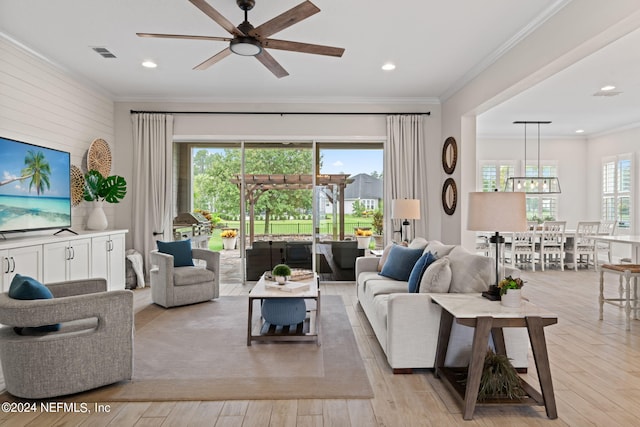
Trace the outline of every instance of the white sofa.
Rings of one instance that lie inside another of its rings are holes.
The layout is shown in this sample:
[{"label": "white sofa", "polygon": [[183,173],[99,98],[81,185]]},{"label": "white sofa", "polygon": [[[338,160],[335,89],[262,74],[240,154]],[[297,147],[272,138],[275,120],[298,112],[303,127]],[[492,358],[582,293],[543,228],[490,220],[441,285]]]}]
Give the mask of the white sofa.
[{"label": "white sofa", "polygon": [[[390,367],[397,373],[409,372],[414,368],[433,368],[434,364],[441,313],[440,307],[431,301],[431,292],[408,293],[408,282],[391,279],[380,275],[378,271],[379,257],[360,257],[356,261],[357,298],[385,354]],[[448,292],[481,292],[488,289],[489,284],[495,281],[495,270],[493,258],[470,253],[461,246],[445,245],[437,241],[430,241],[424,249],[443,261],[439,262],[442,274],[436,279],[449,285]],[[454,323],[445,365],[459,367],[468,366],[474,329]],[[516,368],[522,370],[528,367],[529,339],[525,328],[505,328],[504,332],[507,354]],[[410,247],[423,247],[427,242],[423,239],[418,238],[411,243]],[[429,286],[423,281],[420,287],[429,291]],[[424,279],[428,279],[427,273],[431,270],[427,269]],[[513,270],[506,273],[518,272]],[[450,283],[446,282],[450,276]]]}]

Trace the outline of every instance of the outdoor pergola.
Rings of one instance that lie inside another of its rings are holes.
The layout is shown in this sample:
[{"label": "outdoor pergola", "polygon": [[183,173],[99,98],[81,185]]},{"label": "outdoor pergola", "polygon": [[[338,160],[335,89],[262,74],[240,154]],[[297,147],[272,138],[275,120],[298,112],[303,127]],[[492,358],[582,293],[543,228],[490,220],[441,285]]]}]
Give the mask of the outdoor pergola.
[{"label": "outdoor pergola", "polygon": [[[249,207],[248,211],[250,224],[249,230],[250,242],[254,242],[254,223],[255,205],[260,197],[268,191],[273,190],[289,190],[310,189],[314,186],[313,175],[309,174],[244,174],[245,190],[245,194]],[[337,187],[338,203],[340,208],[339,213],[339,220],[340,240],[344,239],[344,188],[354,180],[349,178],[350,174],[317,174],[315,182],[315,186],[325,186],[334,185]],[[231,178],[231,182],[240,188],[242,181],[242,175],[238,174]],[[326,193],[327,196],[332,203],[336,202],[332,194]]]}]

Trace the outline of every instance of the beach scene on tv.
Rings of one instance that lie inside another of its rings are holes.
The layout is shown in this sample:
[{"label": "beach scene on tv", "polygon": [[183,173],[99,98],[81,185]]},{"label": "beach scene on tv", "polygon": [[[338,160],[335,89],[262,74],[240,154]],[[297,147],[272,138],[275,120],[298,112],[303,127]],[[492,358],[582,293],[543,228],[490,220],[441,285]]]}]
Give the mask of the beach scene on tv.
[{"label": "beach scene on tv", "polygon": [[68,153],[34,145],[0,137],[0,232],[23,231],[38,229],[71,227],[70,173],[70,162]]}]

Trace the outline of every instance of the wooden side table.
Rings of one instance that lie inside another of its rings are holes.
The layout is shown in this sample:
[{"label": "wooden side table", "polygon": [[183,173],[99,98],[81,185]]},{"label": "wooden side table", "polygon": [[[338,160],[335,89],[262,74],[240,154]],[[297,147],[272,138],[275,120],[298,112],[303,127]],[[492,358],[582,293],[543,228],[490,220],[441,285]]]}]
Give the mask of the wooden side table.
[{"label": "wooden side table", "polygon": [[[545,405],[547,417],[553,419],[558,418],[543,327],[557,323],[557,316],[528,302],[523,302],[520,308],[503,307],[499,301],[491,301],[478,294],[441,294],[432,296],[432,300],[442,308],[440,329],[436,353],[435,376],[441,378],[463,401],[463,419],[472,420],[476,405],[493,404]],[[479,403],[477,400],[483,367],[490,333],[493,339],[497,354],[507,355],[503,332],[504,327],[526,327],[528,331],[541,389],[541,394],[522,379],[522,386],[528,397],[517,400],[497,399]],[[471,358],[467,373],[466,387],[460,384],[456,377],[456,369],[444,367],[453,321],[475,329],[473,340]]]}]

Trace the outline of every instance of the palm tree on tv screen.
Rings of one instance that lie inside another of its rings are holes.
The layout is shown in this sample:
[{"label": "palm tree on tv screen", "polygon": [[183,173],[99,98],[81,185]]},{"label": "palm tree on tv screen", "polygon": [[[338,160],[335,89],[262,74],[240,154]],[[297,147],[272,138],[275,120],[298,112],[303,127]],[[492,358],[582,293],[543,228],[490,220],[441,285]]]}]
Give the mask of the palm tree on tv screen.
[{"label": "palm tree on tv screen", "polygon": [[13,178],[0,182],[0,186],[8,184],[15,181],[20,181],[31,178],[29,185],[29,192],[34,186],[38,195],[50,188],[50,179],[49,177],[51,173],[50,166],[44,154],[40,151],[36,152],[30,149],[24,159],[25,167],[22,169],[20,177]]}]

